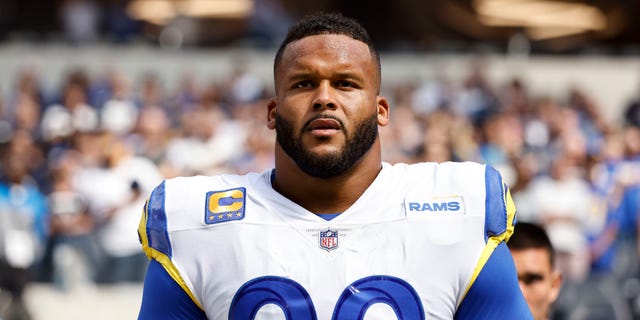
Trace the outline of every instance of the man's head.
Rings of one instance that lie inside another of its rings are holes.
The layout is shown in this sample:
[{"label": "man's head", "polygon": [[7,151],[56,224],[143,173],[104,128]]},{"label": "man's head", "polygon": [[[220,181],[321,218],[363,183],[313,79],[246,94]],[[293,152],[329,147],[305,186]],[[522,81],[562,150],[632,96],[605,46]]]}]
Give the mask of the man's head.
[{"label": "man's head", "polygon": [[[366,29],[355,20],[344,16],[338,13],[328,13],[324,14],[320,14],[308,15],[290,28],[285,38],[281,44],[276,54],[274,61],[274,76],[277,77],[277,71],[281,64],[283,52],[288,45],[293,42],[309,36],[325,34],[344,35],[364,43],[368,46],[371,57],[377,68],[377,81],[381,81],[381,65],[379,55]],[[276,86],[278,85],[276,80]]]},{"label": "man's head", "polygon": [[283,151],[305,174],[319,178],[331,178],[341,175],[362,160],[374,146],[379,152],[378,125],[386,125],[388,121],[388,104],[385,98],[378,96],[380,88],[380,64],[378,55],[365,29],[355,21],[338,14],[319,14],[306,17],[292,27],[277,53],[274,63],[274,77],[276,96],[270,102],[268,108],[268,127],[276,130],[277,148],[276,164],[278,164],[278,152]]},{"label": "man's head", "polygon": [[519,279],[520,287],[529,306],[536,320],[544,319],[548,319],[552,304],[557,298],[561,288],[562,280],[562,276],[554,267],[554,250],[550,241],[544,229],[537,225],[529,223],[521,222],[516,224],[514,233],[507,243],[513,257]]}]

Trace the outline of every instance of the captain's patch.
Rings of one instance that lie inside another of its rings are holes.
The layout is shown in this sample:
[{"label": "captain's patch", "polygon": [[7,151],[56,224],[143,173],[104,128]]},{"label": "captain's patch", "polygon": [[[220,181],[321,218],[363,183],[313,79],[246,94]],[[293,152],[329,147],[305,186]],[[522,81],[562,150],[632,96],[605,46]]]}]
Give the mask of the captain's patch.
[{"label": "captain's patch", "polygon": [[243,219],[245,212],[246,189],[243,187],[221,191],[211,191],[207,193],[206,198],[205,221],[206,224],[213,224]]}]

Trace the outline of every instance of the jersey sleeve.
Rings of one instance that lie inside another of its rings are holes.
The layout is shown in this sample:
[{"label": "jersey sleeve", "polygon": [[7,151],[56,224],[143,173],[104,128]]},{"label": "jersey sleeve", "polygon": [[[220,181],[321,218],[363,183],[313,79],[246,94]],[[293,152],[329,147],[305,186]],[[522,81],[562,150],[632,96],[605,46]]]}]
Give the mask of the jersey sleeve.
[{"label": "jersey sleeve", "polygon": [[520,290],[514,263],[506,243],[513,233],[514,226],[516,222],[516,208],[513,202],[508,188],[498,171],[490,166],[485,166],[485,224],[484,231],[485,245],[473,273],[469,286],[456,314],[456,319],[478,319],[479,315],[483,315],[487,319],[530,319],[531,315],[526,302]]},{"label": "jersey sleeve", "polygon": [[501,176],[497,170],[490,166],[486,166],[485,171],[485,240],[489,242],[493,241],[498,242],[507,241],[513,233],[514,226],[516,222],[516,209],[507,186],[503,181]]},{"label": "jersey sleeve", "polygon": [[148,267],[144,283],[142,302],[138,318],[140,320],[175,320],[180,319],[207,320],[206,315],[202,309],[194,303],[191,299],[173,279],[159,262],[152,260]]},{"label": "jersey sleeve", "polygon": [[144,252],[150,258],[154,258],[161,259],[165,258],[170,259],[172,255],[172,249],[167,227],[167,215],[165,209],[165,186],[166,182],[163,182],[153,190],[145,205],[142,218],[138,230],[139,238]]},{"label": "jersey sleeve", "polygon": [[[167,220],[168,216],[165,209],[166,193],[166,181],[155,188],[146,202],[138,229],[138,234],[143,250],[148,258],[152,260],[154,266],[160,266],[164,272],[184,294],[190,298],[190,303],[195,305],[202,311],[204,309],[189,288],[178,270],[172,260],[172,250],[171,241],[167,225]],[[149,270],[144,284],[145,288],[144,298],[146,301],[146,309],[153,309],[168,302],[161,299],[155,301],[157,297],[163,298],[157,295],[151,295],[147,294],[147,287],[153,287],[154,283],[146,283],[149,282],[158,281],[155,272],[150,275]],[[175,300],[175,304],[184,302],[181,300]]]},{"label": "jersey sleeve", "polygon": [[457,311],[454,319],[458,320],[477,319],[475,320],[490,319],[533,319],[525,299],[519,287],[514,263],[506,244],[502,241],[493,252],[482,270],[474,282]]}]

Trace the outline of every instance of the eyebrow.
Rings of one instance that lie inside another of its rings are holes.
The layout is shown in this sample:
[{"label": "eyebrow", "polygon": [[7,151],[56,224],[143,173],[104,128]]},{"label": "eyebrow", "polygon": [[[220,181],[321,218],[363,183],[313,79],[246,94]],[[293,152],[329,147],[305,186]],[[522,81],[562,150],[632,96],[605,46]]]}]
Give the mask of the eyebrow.
[{"label": "eyebrow", "polygon": [[[311,76],[316,72],[310,71],[294,70],[284,77],[288,81],[294,81],[298,80],[303,79],[313,78],[315,76]],[[332,78],[341,79],[350,79],[362,82],[365,78],[359,74],[355,71],[351,72],[347,71],[338,72],[333,75]]]}]

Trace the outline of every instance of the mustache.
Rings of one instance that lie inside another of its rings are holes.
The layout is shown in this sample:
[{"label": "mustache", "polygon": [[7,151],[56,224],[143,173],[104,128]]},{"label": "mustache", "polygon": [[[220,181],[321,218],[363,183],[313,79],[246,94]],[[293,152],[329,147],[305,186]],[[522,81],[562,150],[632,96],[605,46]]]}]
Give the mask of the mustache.
[{"label": "mustache", "polygon": [[342,120],[332,115],[328,114],[320,114],[314,116],[306,122],[304,124],[302,128],[303,133],[313,121],[320,119],[331,119],[336,121],[339,123],[341,130],[344,130],[345,126]]}]

